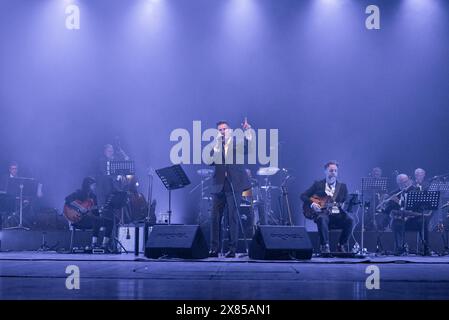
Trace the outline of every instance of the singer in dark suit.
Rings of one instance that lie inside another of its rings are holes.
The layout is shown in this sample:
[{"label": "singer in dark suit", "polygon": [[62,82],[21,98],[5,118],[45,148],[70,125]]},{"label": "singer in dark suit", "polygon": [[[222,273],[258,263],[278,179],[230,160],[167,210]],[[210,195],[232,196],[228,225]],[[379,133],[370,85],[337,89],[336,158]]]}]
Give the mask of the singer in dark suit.
[{"label": "singer in dark suit", "polygon": [[251,188],[251,183],[245,170],[244,164],[237,161],[239,156],[244,156],[248,154],[249,147],[249,143],[252,139],[251,127],[246,119],[242,125],[244,132],[244,139],[237,139],[233,136],[229,124],[225,121],[221,121],[217,123],[217,128],[219,132],[217,143],[214,148],[214,163],[215,171],[212,180],[211,192],[213,199],[211,218],[211,248],[209,256],[218,258],[219,244],[220,224],[221,218],[227,206],[227,220],[229,224],[229,250],[224,257],[235,257],[239,232],[239,215],[237,206],[240,206],[241,196],[242,192]]}]

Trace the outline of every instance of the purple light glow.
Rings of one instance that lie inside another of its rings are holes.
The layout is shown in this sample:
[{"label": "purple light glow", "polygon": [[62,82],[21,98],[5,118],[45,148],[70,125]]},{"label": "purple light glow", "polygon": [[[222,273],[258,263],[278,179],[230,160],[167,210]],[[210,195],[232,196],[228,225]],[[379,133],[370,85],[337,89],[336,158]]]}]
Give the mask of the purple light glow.
[{"label": "purple light glow", "polygon": [[[381,7],[382,29],[377,31],[365,29],[365,2],[356,1],[234,0],[148,1],[75,1],[81,11],[81,29],[67,31],[65,23],[64,1],[31,2],[14,0],[4,0],[0,6],[0,31],[3,41],[0,63],[0,103],[6,123],[0,128],[3,137],[1,163],[3,169],[9,160],[19,160],[23,170],[44,180],[51,206],[59,206],[65,195],[78,186],[83,176],[91,172],[91,165],[101,153],[101,146],[120,135],[124,146],[136,162],[140,177],[139,185],[145,190],[147,167],[159,168],[169,165],[170,133],[175,128],[191,128],[193,120],[202,120],[204,127],[213,127],[216,121],[223,118],[238,126],[245,115],[256,128],[280,128],[280,140],[285,142],[280,151],[281,166],[294,168],[297,179],[292,192],[297,194],[312,180],[322,175],[322,162],[336,158],[342,163],[341,173],[353,191],[359,186],[359,178],[371,167],[381,165],[387,173],[399,167],[404,172],[420,166],[435,174],[445,170],[446,164],[440,153],[447,145],[447,111],[449,72],[448,51],[448,8],[442,1],[375,1]],[[174,222],[194,221],[196,200],[186,190],[174,195]],[[156,179],[154,196],[159,198],[158,212],[167,209],[166,191]],[[421,138],[411,141],[415,128],[428,125]],[[187,167],[193,183],[197,182],[196,167]]]}]

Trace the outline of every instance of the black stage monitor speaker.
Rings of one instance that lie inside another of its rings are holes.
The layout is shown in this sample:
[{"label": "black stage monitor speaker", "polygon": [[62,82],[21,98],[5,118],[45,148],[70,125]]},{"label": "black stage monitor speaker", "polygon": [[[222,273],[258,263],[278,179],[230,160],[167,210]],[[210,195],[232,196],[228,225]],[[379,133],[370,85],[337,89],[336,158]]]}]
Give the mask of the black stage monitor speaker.
[{"label": "black stage monitor speaker", "polygon": [[311,259],[313,250],[312,245],[306,230],[304,227],[294,226],[268,226],[259,226],[251,242],[249,250],[249,255],[250,259],[267,260],[302,259]]},{"label": "black stage monitor speaker", "polygon": [[188,259],[200,259],[208,257],[208,247],[204,236],[199,226],[197,225],[155,225],[150,234],[146,244],[145,255],[146,257],[155,259],[164,256]]}]

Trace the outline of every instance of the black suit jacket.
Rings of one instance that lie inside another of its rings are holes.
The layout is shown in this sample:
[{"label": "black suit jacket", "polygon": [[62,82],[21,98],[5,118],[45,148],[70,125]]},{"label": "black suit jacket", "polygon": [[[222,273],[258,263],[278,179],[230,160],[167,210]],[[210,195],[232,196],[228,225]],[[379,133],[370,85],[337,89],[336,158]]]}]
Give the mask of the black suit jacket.
[{"label": "black suit jacket", "polygon": [[7,187],[8,183],[9,175],[2,175],[0,178],[0,192],[6,192]]},{"label": "black suit jacket", "polygon": [[[311,198],[314,194],[315,195],[322,197],[326,196],[325,188],[326,180],[325,179],[317,181],[316,181],[305,191],[301,194],[301,198],[304,203],[308,206],[310,206],[312,202],[310,200],[310,196]],[[337,195],[335,199],[335,202],[342,203],[346,201],[347,200],[348,192],[346,184],[337,181],[336,186],[336,191],[338,187],[338,185],[340,185],[338,194]]]},{"label": "black suit jacket", "polygon": [[[428,180],[424,180],[422,184],[421,185],[422,190],[420,191],[428,191],[428,190],[430,186],[430,182]],[[417,184],[415,180],[414,182],[414,186],[418,189],[417,190],[419,189]]]},{"label": "black suit jacket", "polygon": [[[226,180],[225,172],[227,172],[227,176],[233,186],[234,190],[237,194],[241,194],[243,191],[251,188],[251,183],[247,173],[246,172],[244,164],[237,164],[236,158],[238,153],[241,153],[242,149],[245,157],[248,153],[249,146],[248,141],[245,137],[243,146],[234,144],[232,146],[232,159],[231,154],[229,149],[227,155],[227,160],[228,164],[224,163],[211,163],[215,168],[214,174],[212,178],[211,193],[218,193],[222,191],[224,186],[225,178]],[[215,159],[222,159],[222,151],[215,153],[214,155]]]}]

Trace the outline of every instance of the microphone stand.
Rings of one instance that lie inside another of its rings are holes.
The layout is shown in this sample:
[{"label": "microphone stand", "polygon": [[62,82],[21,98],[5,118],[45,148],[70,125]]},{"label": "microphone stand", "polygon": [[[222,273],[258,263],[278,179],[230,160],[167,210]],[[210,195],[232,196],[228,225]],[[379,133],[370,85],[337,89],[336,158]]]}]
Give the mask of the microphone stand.
[{"label": "microphone stand", "polygon": [[147,219],[149,222],[150,218],[150,208],[152,200],[153,184],[153,176],[149,170],[148,175],[148,183],[147,202],[148,206]]},{"label": "microphone stand", "polygon": [[153,176],[151,172],[151,167],[148,171],[148,182],[147,203],[147,216],[144,221],[143,238],[144,245],[145,247],[149,236],[149,231],[151,219],[150,216],[152,208],[152,202],[153,182]]},{"label": "microphone stand", "polygon": [[430,179],[430,181],[437,180],[443,178],[449,177],[449,173],[446,173],[446,174],[435,176],[434,177]]},{"label": "microphone stand", "polygon": [[23,200],[24,202],[23,195],[24,184],[22,181],[19,186],[20,190],[19,197],[19,223],[17,226],[8,228],[4,228],[4,230],[11,229],[30,230],[30,228],[28,228],[23,225]]},{"label": "microphone stand", "polygon": [[[235,212],[237,216],[236,217],[239,223],[240,228],[244,237],[245,248],[247,253],[239,256],[242,257],[247,256],[249,252],[249,248],[245,231],[242,224],[240,211],[236,196],[234,186],[229,173],[228,175],[228,165],[226,162],[226,157],[224,157],[225,173],[226,179],[228,179],[233,197],[234,203],[236,210]],[[224,145],[225,147],[225,141],[223,136],[222,139],[222,151],[224,155],[225,150]],[[239,237],[237,236],[236,250],[237,250]]]},{"label": "microphone stand", "polygon": [[[291,176],[287,176],[284,180],[281,185],[281,189],[282,193],[280,197],[279,196],[280,207],[280,211],[281,217],[280,221],[281,221],[280,225],[287,225],[292,226],[293,224],[292,216],[288,195],[287,183]],[[288,220],[285,224],[284,221],[285,211],[287,211],[288,219]]]}]

